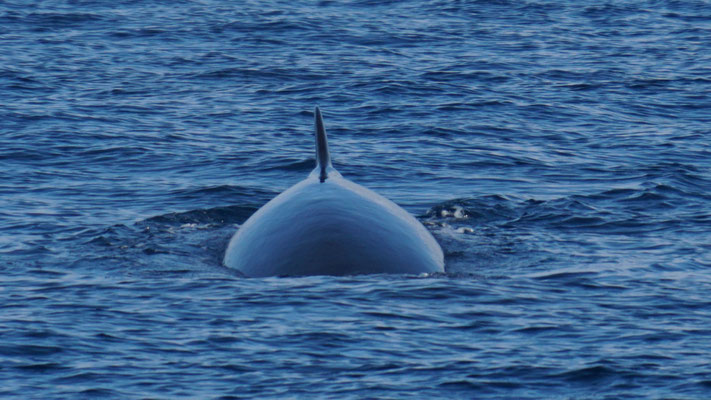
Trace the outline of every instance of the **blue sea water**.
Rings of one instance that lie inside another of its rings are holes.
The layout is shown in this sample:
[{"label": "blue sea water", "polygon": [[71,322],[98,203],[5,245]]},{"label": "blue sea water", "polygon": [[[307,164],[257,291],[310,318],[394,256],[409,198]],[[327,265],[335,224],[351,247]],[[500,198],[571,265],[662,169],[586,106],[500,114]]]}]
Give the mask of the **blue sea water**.
[{"label": "blue sea water", "polygon": [[[88,0],[40,1],[0,0],[0,397],[16,399],[120,398],[209,399],[264,398],[711,399],[711,2],[699,0],[559,1],[530,0],[276,1],[172,0],[118,1]],[[313,167],[312,109],[319,104],[323,110],[335,166],[344,176],[397,202],[420,219],[441,243],[446,255],[446,274],[431,276],[370,276],[246,279],[220,265],[227,241],[247,217],[266,201],[306,176]]]}]

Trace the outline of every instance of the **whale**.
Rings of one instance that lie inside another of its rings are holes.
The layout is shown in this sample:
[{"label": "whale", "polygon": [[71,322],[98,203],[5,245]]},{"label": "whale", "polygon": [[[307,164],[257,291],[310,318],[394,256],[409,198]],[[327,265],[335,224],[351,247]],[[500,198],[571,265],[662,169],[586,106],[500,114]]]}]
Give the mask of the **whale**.
[{"label": "whale", "polygon": [[414,217],[398,205],[373,191],[344,178],[332,165],[326,132],[320,108],[316,107],[314,111],[316,167],[306,178],[275,197],[260,208],[241,225],[228,243],[223,262],[225,266],[251,278],[282,276],[309,276],[320,275],[343,276],[366,274],[424,274],[444,272],[444,259],[441,247],[427,229]]}]

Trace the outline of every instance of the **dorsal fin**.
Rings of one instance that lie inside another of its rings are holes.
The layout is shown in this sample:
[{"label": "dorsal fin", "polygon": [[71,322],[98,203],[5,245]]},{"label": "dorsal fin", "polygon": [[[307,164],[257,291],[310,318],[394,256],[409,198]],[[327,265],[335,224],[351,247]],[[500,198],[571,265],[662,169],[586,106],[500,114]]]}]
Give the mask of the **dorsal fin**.
[{"label": "dorsal fin", "polygon": [[321,112],[318,106],[315,109],[315,125],[316,147],[316,168],[318,171],[320,182],[324,182],[328,177],[328,173],[331,168],[331,163],[326,132],[324,126]]}]

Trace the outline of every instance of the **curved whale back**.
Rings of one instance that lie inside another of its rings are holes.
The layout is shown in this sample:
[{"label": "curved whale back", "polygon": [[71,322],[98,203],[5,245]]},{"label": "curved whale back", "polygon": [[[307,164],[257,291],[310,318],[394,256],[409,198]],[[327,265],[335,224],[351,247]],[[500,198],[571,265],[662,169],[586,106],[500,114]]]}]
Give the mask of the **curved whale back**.
[{"label": "curved whale back", "polygon": [[343,178],[331,165],[326,134],[320,110],[315,108],[316,149],[316,167],[309,177],[282,193],[262,207],[243,224],[231,240],[225,255],[224,264],[250,277],[321,275],[349,275],[369,273],[426,273],[443,271],[444,262],[441,248],[422,224],[396,204],[372,191]]}]

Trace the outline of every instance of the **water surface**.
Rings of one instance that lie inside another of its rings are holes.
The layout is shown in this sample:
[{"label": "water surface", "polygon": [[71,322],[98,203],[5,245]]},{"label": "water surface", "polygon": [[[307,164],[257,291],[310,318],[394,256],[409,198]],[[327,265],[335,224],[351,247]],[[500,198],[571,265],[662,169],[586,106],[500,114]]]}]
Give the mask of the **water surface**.
[{"label": "water surface", "polygon": [[[652,399],[705,399],[711,397],[711,276],[711,153],[708,147],[711,122],[711,6],[705,1],[554,2],[550,1],[170,1],[0,1],[0,382],[1,398],[331,398]],[[307,175],[313,167],[312,109],[317,104],[324,112],[334,165],[346,177],[392,199],[417,216],[432,231],[446,252],[446,274],[434,276],[381,276],[244,279],[220,265],[227,240],[256,208]]]}]

